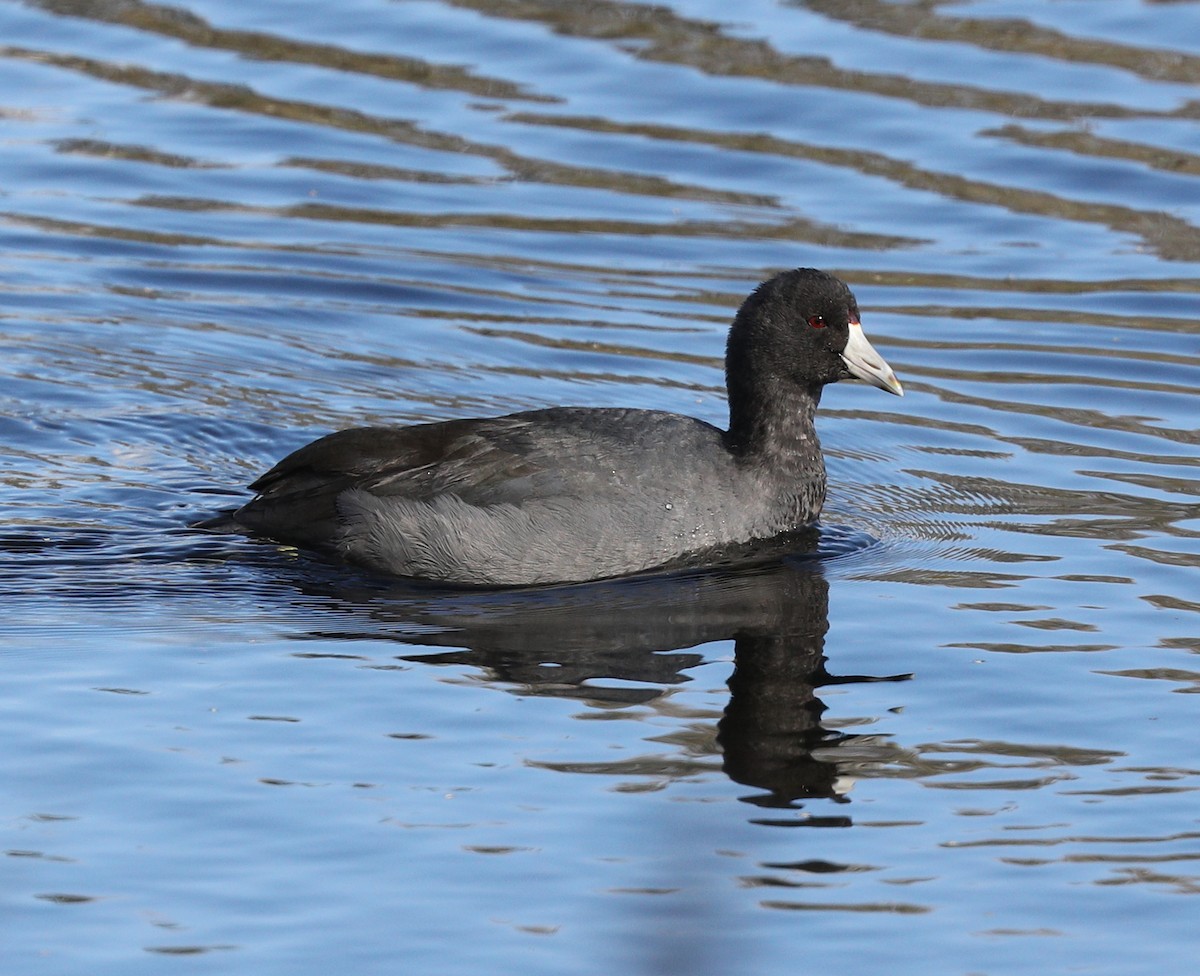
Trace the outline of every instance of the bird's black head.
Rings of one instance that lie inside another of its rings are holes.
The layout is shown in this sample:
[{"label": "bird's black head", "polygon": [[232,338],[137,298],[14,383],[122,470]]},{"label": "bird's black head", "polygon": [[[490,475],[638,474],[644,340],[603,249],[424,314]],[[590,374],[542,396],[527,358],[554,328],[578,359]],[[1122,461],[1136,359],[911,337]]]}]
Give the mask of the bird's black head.
[{"label": "bird's black head", "polygon": [[832,275],[816,269],[801,268],[781,273],[761,284],[742,304],[731,327],[726,352],[726,373],[732,429],[754,427],[756,418],[765,418],[796,401],[790,409],[815,409],[823,385],[843,379],[859,379],[900,396],[903,390],[890,367],[868,342],[862,330],[857,303],[847,284]]}]

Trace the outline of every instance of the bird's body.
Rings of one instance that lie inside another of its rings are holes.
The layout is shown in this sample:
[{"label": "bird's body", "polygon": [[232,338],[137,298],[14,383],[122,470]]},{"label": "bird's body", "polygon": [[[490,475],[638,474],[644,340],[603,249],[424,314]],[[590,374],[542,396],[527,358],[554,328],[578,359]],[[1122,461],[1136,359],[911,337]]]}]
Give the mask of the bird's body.
[{"label": "bird's body", "polygon": [[[559,407],[494,418],[400,427],[357,428],[329,435],[292,454],[251,486],[259,495],[237,513],[237,522],[257,533],[332,552],[349,561],[390,574],[464,584],[519,585],[610,577],[653,568],[702,552],[775,535],[815,519],[824,496],[823,468],[785,472],[738,458],[724,448],[725,433],[699,420],[659,411]],[[815,436],[800,457],[821,462]],[[662,463],[667,449],[679,453],[673,464]]]},{"label": "bird's body", "polygon": [[890,369],[862,337],[854,298],[840,281],[820,272],[802,270],[771,278],[745,302],[731,330],[727,358],[731,422],[727,432],[694,418],[660,411],[561,406],[503,416],[407,426],[354,428],[322,437],[286,457],[251,486],[257,494],[225,523],[276,540],[323,551],[374,571],[459,585],[507,586],[580,581],[630,574],[676,563],[703,563],[708,556],[799,528],[818,517],[825,494],[825,471],[813,421],[823,384],[854,375],[900,393]]}]

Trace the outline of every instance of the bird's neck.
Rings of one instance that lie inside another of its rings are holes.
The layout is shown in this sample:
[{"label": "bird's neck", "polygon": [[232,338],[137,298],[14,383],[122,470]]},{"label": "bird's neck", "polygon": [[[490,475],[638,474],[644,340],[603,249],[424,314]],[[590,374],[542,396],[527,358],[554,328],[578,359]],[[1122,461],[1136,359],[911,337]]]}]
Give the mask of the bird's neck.
[{"label": "bird's neck", "polygon": [[756,390],[752,397],[740,397],[731,389],[728,441],[731,452],[745,463],[768,467],[785,473],[790,469],[812,471],[815,463],[823,468],[821,450],[815,427],[815,417],[821,394],[821,387],[816,385],[811,388],[801,388]]},{"label": "bird's neck", "polygon": [[729,448],[740,467],[752,473],[767,494],[775,499],[776,530],[792,529],[812,522],[819,516],[826,495],[826,477],[824,461],[814,422],[821,391],[819,386],[810,391],[758,402],[759,409],[746,410],[740,401],[731,401],[731,425],[727,435]]}]

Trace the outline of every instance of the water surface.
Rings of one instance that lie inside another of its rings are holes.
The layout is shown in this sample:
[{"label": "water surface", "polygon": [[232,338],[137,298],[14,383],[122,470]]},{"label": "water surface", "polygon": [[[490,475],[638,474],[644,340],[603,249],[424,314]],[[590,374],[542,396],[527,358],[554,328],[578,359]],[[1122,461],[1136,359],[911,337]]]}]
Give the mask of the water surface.
[{"label": "water surface", "polygon": [[[925,972],[1162,974],[1192,967],[1200,837],[1195,737],[1200,641],[1197,379],[1200,374],[1200,4],[1189,2],[750,3],[468,0],[341,4],[48,0],[0,4],[0,455],[5,759],[3,941],[9,967],[39,973],[645,973]],[[902,401],[850,383],[828,389],[819,424],[832,478],[820,558],[513,594],[452,593],[373,580],[295,551],[187,530],[291,448],[340,426],[472,416],[561,403],[669,408],[724,423],[721,352],[732,309],[758,280],[789,266],[823,266],[852,283],[870,336],[906,384]]]}]

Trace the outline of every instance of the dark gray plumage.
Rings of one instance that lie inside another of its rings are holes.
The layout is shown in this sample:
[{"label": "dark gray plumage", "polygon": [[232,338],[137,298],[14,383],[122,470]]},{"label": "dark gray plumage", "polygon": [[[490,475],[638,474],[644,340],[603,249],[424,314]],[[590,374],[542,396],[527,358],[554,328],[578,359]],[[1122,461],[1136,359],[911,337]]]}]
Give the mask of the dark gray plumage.
[{"label": "dark gray plumage", "polygon": [[900,395],[902,391],[891,370],[862,336],[855,299],[843,282],[823,272],[800,268],[769,279],[747,298],[732,324],[725,357],[731,426],[727,432],[691,417],[649,410],[558,407],[504,416],[408,426],[357,428],[328,435],[292,453],[251,485],[257,497],[212,527],[244,529],[286,543],[320,550],[378,572],[461,585],[502,586],[580,581],[629,574],[675,563],[699,564],[729,549],[796,529],[817,518],[825,496],[825,470],[813,422],[823,385],[853,376]]}]

